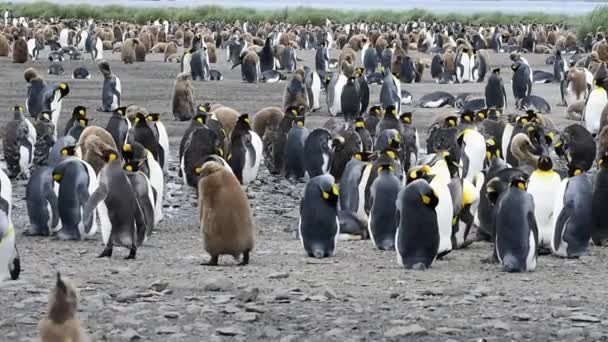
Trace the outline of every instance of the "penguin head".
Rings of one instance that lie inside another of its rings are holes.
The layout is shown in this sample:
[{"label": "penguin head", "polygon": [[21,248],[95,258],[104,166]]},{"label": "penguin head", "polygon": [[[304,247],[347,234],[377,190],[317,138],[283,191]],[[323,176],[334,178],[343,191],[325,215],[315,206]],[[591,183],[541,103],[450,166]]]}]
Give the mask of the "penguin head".
[{"label": "penguin head", "polygon": [[382,173],[383,172],[393,172],[395,171],[395,167],[393,164],[389,163],[382,163],[377,166],[377,170],[378,174]]},{"label": "penguin head", "polygon": [[360,161],[364,162],[368,162],[372,160],[373,154],[370,152],[364,151],[361,151],[354,153],[353,158]]},{"label": "penguin head", "polygon": [[344,145],[346,141],[344,137],[339,135],[336,135],[332,140],[331,146],[334,150],[341,149]]},{"label": "penguin head", "polygon": [[412,123],[412,112],[405,112],[401,114],[399,118],[402,123],[404,124],[408,124],[408,125]]},{"label": "penguin head", "polygon": [[357,78],[360,77],[364,76],[365,72],[365,68],[361,67],[357,67],[356,69],[355,67],[355,75]]},{"label": "penguin head", "polygon": [[113,112],[113,113],[122,117],[124,117],[126,115],[127,109],[126,107],[117,107]]},{"label": "penguin head", "polygon": [[378,160],[380,160],[383,158],[388,158],[389,161],[399,161],[399,152],[397,149],[391,148],[390,147],[385,149],[380,153]]},{"label": "penguin head", "polygon": [[140,167],[143,163],[142,161],[129,161],[123,165],[123,170],[127,171],[128,172],[138,172]]},{"label": "penguin head", "polygon": [[147,120],[146,121],[146,117],[144,113],[138,112],[135,117],[134,120],[134,121],[136,125],[141,124],[145,125]]},{"label": "penguin head", "polygon": [[606,151],[597,161],[598,167],[604,168],[608,168],[608,151]]},{"label": "penguin head", "polygon": [[496,68],[492,70],[492,73],[496,75],[500,76],[500,68]]},{"label": "penguin head", "polygon": [[285,111],[285,115],[290,116],[294,118],[301,115],[300,107],[298,106],[288,106]]},{"label": "penguin head", "polygon": [[293,126],[304,127],[305,127],[305,116],[303,115],[296,117],[293,122]]},{"label": "penguin head", "polygon": [[50,123],[52,120],[52,115],[50,111],[43,111],[38,117],[38,121],[46,123]]},{"label": "penguin head", "polygon": [[502,116],[502,112],[498,109],[494,107],[490,107],[492,108],[488,108],[486,112],[486,118],[493,120],[497,120]]},{"label": "penguin head", "polygon": [[424,179],[430,182],[430,180],[433,176],[432,175],[432,170],[430,166],[426,164],[425,164],[421,166],[417,166],[410,169],[407,174],[406,180],[406,184],[408,184],[418,179]]},{"label": "penguin head", "polygon": [[518,70],[521,65],[521,63],[513,63],[511,66],[511,68],[514,72]]},{"label": "penguin head", "polygon": [[583,168],[575,164],[570,164],[569,162],[568,167],[568,176],[570,177],[574,177],[582,174],[586,171]]},{"label": "penguin head", "polygon": [[73,156],[77,155],[76,154],[77,145],[72,145],[70,146],[66,146],[61,149],[60,152],[63,157]]},{"label": "penguin head", "polygon": [[109,63],[107,61],[103,61],[98,64],[98,67],[100,71],[101,72],[105,75],[107,75],[111,74],[111,71]]},{"label": "penguin head", "polygon": [[527,184],[526,180],[520,177],[516,177],[518,178],[514,178],[510,183],[510,187],[512,188],[516,188],[520,190],[525,191],[527,190]]},{"label": "penguin head", "polygon": [[475,114],[475,121],[481,122],[482,121],[488,118],[487,110],[483,109],[478,111]]},{"label": "penguin head", "polygon": [[381,117],[383,114],[383,110],[381,106],[372,106],[369,110],[369,115],[375,117]]},{"label": "penguin head", "polygon": [[87,112],[85,107],[83,106],[76,106],[73,111],[72,113],[72,117],[77,119],[86,117]]},{"label": "penguin head", "polygon": [[553,166],[552,160],[550,156],[545,154],[544,154],[539,158],[538,163],[538,169],[540,169],[542,171],[548,171],[552,170]]},{"label": "penguin head", "polygon": [[251,127],[251,119],[248,113],[244,113],[239,116],[237,120],[237,125],[242,125],[249,129],[250,131]]},{"label": "penguin head", "polygon": [[456,154],[456,153],[448,151],[449,150],[443,150],[441,151],[437,151],[437,154],[441,156],[445,161],[447,165],[447,167],[451,177],[453,177],[457,176],[461,167],[459,163],[459,159]]},{"label": "penguin head", "polygon": [[355,127],[358,128],[365,128],[366,126],[364,119],[361,117],[357,117],[355,120]]},{"label": "penguin head", "polygon": [[334,181],[329,182],[322,181],[318,184],[320,189],[322,198],[326,201],[333,204],[337,203],[339,198],[340,193],[338,183],[337,185]]},{"label": "penguin head", "polygon": [[458,118],[455,116],[449,116],[444,119],[444,122],[447,127],[456,127],[458,122]]},{"label": "penguin head", "polygon": [[85,117],[81,117],[74,121],[74,126],[88,127],[89,119]]},{"label": "penguin head", "polygon": [[150,113],[146,116],[146,120],[149,122],[159,122],[160,120],[160,114],[158,113]]},{"label": "penguin head", "polygon": [[397,117],[398,113],[398,112],[397,108],[393,105],[390,105],[385,108],[385,113],[392,116]]},{"label": "penguin head", "polygon": [[106,163],[110,163],[119,159],[118,153],[115,151],[111,149],[110,149],[103,151],[103,159],[105,162]]},{"label": "penguin head", "polygon": [[471,111],[462,111],[460,119],[461,119],[461,123],[466,124],[471,124],[474,122],[475,118],[475,114]]},{"label": "penguin head", "polygon": [[62,98],[68,95],[70,90],[70,88],[68,84],[66,83],[61,83],[58,85],[58,89],[60,92],[60,98]]},{"label": "penguin head", "polygon": [[197,113],[192,119],[192,121],[202,125],[206,124],[208,118],[208,114],[206,113]]},{"label": "penguin head", "polygon": [[207,113],[211,111],[211,106],[208,102],[198,106],[197,109],[197,114],[202,113]]},{"label": "penguin head", "polygon": [[63,177],[63,173],[62,173],[59,171],[53,171],[52,177],[55,182],[60,183],[62,181]]},{"label": "penguin head", "polygon": [[388,141],[387,141],[390,148],[397,150],[400,148],[401,144],[401,137],[400,133],[396,130],[391,130],[388,132]]},{"label": "penguin head", "polygon": [[13,112],[16,113],[23,113],[23,107],[19,105],[14,105],[13,108]]}]

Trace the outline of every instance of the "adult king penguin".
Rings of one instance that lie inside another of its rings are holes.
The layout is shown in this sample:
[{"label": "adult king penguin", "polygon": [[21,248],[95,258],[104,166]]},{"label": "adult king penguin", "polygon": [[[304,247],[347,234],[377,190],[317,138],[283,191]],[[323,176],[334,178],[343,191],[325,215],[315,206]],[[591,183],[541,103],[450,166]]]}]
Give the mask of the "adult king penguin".
[{"label": "adult king penguin", "polygon": [[3,140],[4,158],[6,162],[8,170],[8,176],[11,178],[19,177],[23,179],[29,178],[30,172],[30,168],[34,159],[36,138],[37,134],[35,129],[31,122],[25,118],[21,106],[13,106],[13,120],[9,122],[5,128],[5,133]]},{"label": "adult king penguin", "polygon": [[15,239],[16,235],[14,229],[11,219],[12,191],[12,187],[9,179],[2,169],[0,169],[0,283],[7,279],[17,280],[21,271],[21,265],[18,251],[16,246]]},{"label": "adult king penguin", "polygon": [[120,106],[122,90],[121,83],[120,79],[112,73],[110,67],[109,63],[104,61],[104,62],[99,63],[99,69],[103,75],[104,79],[102,90],[102,105],[97,111],[104,112],[111,112]]},{"label": "adult king penguin", "polygon": [[507,99],[506,92],[504,86],[502,77],[500,75],[500,69],[498,68],[493,70],[487,82],[485,89],[485,97],[486,107],[500,109],[498,110],[502,111],[506,110],[507,103]]},{"label": "adult king penguin", "polygon": [[587,130],[594,135],[598,134],[601,128],[600,126],[603,110],[608,102],[608,95],[604,87],[607,86],[608,74],[604,63],[597,71],[594,78],[595,89],[590,92],[585,103],[585,108],[583,114],[583,116]]},{"label": "adult king penguin", "polygon": [[399,193],[402,187],[402,182],[394,173],[394,167],[390,164],[381,164],[378,168],[378,175],[371,185],[369,202],[370,212],[370,217],[368,225],[369,234],[374,244],[378,249],[387,251],[395,249],[395,236],[398,225],[396,202]]},{"label": "adult king penguin", "polygon": [[262,140],[251,128],[251,120],[248,113],[239,116],[237,123],[231,135],[231,141],[230,152],[227,157],[227,161],[238,180],[241,184],[246,185],[253,181],[257,176],[262,156]]}]

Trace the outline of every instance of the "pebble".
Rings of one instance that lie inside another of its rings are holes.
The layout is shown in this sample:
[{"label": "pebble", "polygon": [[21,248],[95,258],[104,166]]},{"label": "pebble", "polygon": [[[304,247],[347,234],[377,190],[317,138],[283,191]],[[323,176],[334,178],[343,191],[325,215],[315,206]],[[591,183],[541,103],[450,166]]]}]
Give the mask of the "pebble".
[{"label": "pebble", "polygon": [[334,290],[328,287],[326,287],[323,292],[323,296],[324,296],[328,299],[334,299],[338,298],[338,296]]},{"label": "pebble", "polygon": [[427,333],[427,330],[423,327],[417,324],[413,324],[411,325],[391,328],[384,332],[384,336],[387,338],[396,338],[406,336],[419,335],[423,335]]},{"label": "pebble", "polygon": [[229,279],[225,278],[219,278],[215,279],[212,279],[206,282],[203,286],[203,290],[205,291],[220,292],[224,292],[229,291],[233,289],[233,285],[231,281]]},{"label": "pebble", "polygon": [[258,288],[254,288],[250,289],[247,289],[242,291],[236,295],[236,299],[237,299],[243,302],[247,303],[256,301],[259,295],[260,291]]},{"label": "pebble", "polygon": [[216,329],[216,332],[220,335],[225,336],[229,336],[246,335],[246,334],[240,327],[236,326],[230,326],[228,327],[221,327]]},{"label": "pebble", "polygon": [[115,300],[120,303],[123,303],[135,301],[138,297],[137,293],[131,290],[127,290],[122,292],[116,296]]},{"label": "pebble", "polygon": [[569,319],[575,322],[581,322],[598,323],[602,321],[596,317],[587,315],[579,314],[571,316],[570,315]]},{"label": "pebble", "polygon": [[128,329],[121,334],[121,337],[123,341],[132,341],[141,340],[142,338],[140,334],[136,331],[135,330],[130,328],[131,329]]},{"label": "pebble", "polygon": [[165,318],[172,319],[176,319],[180,317],[180,314],[177,312],[166,312],[162,314]]},{"label": "pebble", "polygon": [[193,304],[189,304],[191,305],[186,306],[186,312],[189,314],[195,315],[200,313],[201,309],[199,306]]},{"label": "pebble", "polygon": [[223,313],[232,314],[242,311],[241,309],[233,305],[226,305],[222,311]]},{"label": "pebble", "polygon": [[258,316],[256,313],[250,312],[239,312],[234,315],[234,317],[235,319],[240,322],[253,322],[257,320],[258,320]]},{"label": "pebble", "polygon": [[156,329],[155,332],[156,335],[170,335],[175,334],[179,332],[179,328],[176,326],[164,326]]},{"label": "pebble", "polygon": [[562,337],[575,336],[579,336],[583,335],[584,330],[581,328],[567,328],[565,329],[560,329],[557,333],[557,337],[564,338]]},{"label": "pebble", "polygon": [[275,272],[277,273],[273,273],[268,276],[269,279],[284,279],[289,277],[289,274],[287,273]]},{"label": "pebble", "polygon": [[481,329],[489,329],[502,330],[509,331],[511,326],[507,323],[499,320],[494,320],[496,321],[491,321],[487,323],[483,324],[479,326]]},{"label": "pebble", "polygon": [[523,314],[514,314],[513,317],[515,320],[520,321],[527,321],[531,320],[532,317],[530,315],[521,313]]},{"label": "pebble", "polygon": [[153,283],[150,286],[151,289],[157,292],[162,292],[166,290],[169,284],[168,282],[164,281],[157,281]]}]

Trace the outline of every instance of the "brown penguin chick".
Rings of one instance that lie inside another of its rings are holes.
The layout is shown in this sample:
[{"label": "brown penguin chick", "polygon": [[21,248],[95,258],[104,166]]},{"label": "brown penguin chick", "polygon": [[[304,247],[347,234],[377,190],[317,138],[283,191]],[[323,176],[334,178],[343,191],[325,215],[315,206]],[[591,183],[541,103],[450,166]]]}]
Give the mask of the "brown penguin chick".
[{"label": "brown penguin chick", "polygon": [[360,51],[363,47],[363,42],[364,36],[360,35],[353,35],[348,41],[348,45],[356,52]]},{"label": "brown penguin chick", "polygon": [[121,25],[116,24],[114,25],[113,26],[113,31],[115,39],[119,41],[122,41],[123,37],[123,29],[119,26]]},{"label": "brown penguin chick", "polygon": [[534,53],[541,54],[551,54],[552,50],[548,46],[539,44],[535,45]]},{"label": "brown penguin chick", "polygon": [[217,63],[217,57],[216,48],[214,44],[213,43],[209,43],[208,45],[207,43],[207,52],[210,64],[213,64]]},{"label": "brown penguin chick", "polygon": [[127,118],[133,123],[138,113],[142,113],[144,116],[148,116],[148,112],[146,108],[134,105],[130,105],[132,106],[127,107],[126,114]]},{"label": "brown penguin chick", "polygon": [[169,43],[163,42],[159,42],[151,48],[150,53],[164,53],[168,44]]},{"label": "brown penguin chick", "polygon": [[240,113],[229,107],[223,106],[216,109],[211,108],[211,111],[217,120],[221,122],[225,131],[226,131],[226,137],[230,137],[240,115]]},{"label": "brown penguin chick", "polygon": [[104,41],[102,41],[102,49],[105,51],[109,51],[114,49],[114,46],[112,41],[106,40]]},{"label": "brown penguin chick", "polygon": [[339,49],[343,49],[347,43],[348,41],[348,37],[346,34],[342,33],[339,33],[336,39],[336,44]]},{"label": "brown penguin chick", "polygon": [[191,48],[194,35],[194,33],[188,29],[183,33],[183,46],[185,50]]},{"label": "brown penguin chick", "polygon": [[608,151],[608,126],[604,126],[601,130],[597,138],[598,140],[597,150],[597,154],[598,158],[599,158],[605,155]]},{"label": "brown penguin chick", "polygon": [[378,52],[382,52],[388,46],[388,42],[384,36],[381,36],[376,40],[375,47]]},{"label": "brown penguin chick", "polygon": [[135,61],[140,62],[145,62],[146,55],[148,50],[145,45],[141,43],[141,41],[136,38],[132,40],[134,41],[135,56]]},{"label": "brown penguin chick", "polygon": [[575,96],[577,101],[585,99],[587,90],[587,86],[586,77],[584,69],[574,67],[569,70],[567,78],[569,82],[569,87],[572,91],[574,96]]},{"label": "brown penguin chick", "polygon": [[258,111],[253,118],[253,129],[257,134],[262,139],[266,131],[274,130],[278,128],[279,124],[283,118],[284,114],[281,108],[277,107],[267,107]]},{"label": "brown penguin chick", "polygon": [[171,56],[176,55],[178,52],[178,47],[176,43],[174,42],[168,42],[164,51],[164,61],[167,62]]},{"label": "brown penguin chick", "polygon": [[444,52],[443,58],[445,70],[451,75],[455,75],[455,60],[456,54],[451,50]]},{"label": "brown penguin chick", "polygon": [[25,39],[21,37],[15,37],[15,39],[13,45],[13,63],[23,63],[27,62],[28,58],[28,50],[27,43]]},{"label": "brown penguin chick", "polygon": [[217,266],[220,255],[232,255],[236,260],[242,253],[243,257],[239,265],[247,265],[249,261],[249,255],[254,246],[255,234],[255,228],[251,211],[246,195],[234,174],[220,163],[213,161],[208,161],[195,171],[201,176],[198,185],[198,195],[199,215],[204,248],[211,258],[207,265]]},{"label": "brown penguin chick", "polygon": [[130,38],[126,39],[122,45],[121,50],[121,60],[126,64],[132,64],[135,60],[136,56],[135,55],[135,47],[139,44],[139,40]]},{"label": "brown penguin chick", "polygon": [[67,282],[62,279],[60,274],[57,272],[57,279],[55,287],[49,294],[48,311],[48,316],[40,321],[38,327],[41,342],[63,342],[67,341],[74,342],[89,342],[91,341],[81,327],[80,321],[76,318],[76,314],[78,303],[78,296],[75,289]]},{"label": "brown penguin chick", "polygon": [[11,51],[11,47],[8,39],[4,35],[0,33],[0,56],[3,57],[8,57]]},{"label": "brown penguin chick", "polygon": [[105,153],[109,151],[118,151],[116,144],[112,136],[108,131],[101,127],[95,126],[89,126],[83,130],[78,142],[78,146],[80,147],[80,154],[81,158],[89,163],[95,171],[97,175],[105,164],[104,157]]},{"label": "brown penguin chick", "polygon": [[156,43],[166,43],[167,41],[167,36],[164,30],[162,30],[162,29],[158,31],[156,35]]},{"label": "brown penguin chick", "polygon": [[340,69],[341,71],[347,78],[354,77],[355,71],[355,67],[354,69],[353,63],[347,62],[349,61],[344,61],[344,62],[340,64]]},{"label": "brown penguin chick", "polygon": [[[579,100],[568,106],[566,112],[566,117],[571,120],[577,121],[581,121],[582,119],[582,114],[584,110],[585,105],[585,101],[583,100]],[[603,120],[608,119],[605,115],[608,115],[608,112],[606,111],[607,107],[605,107],[603,112],[602,113],[602,123],[601,127],[603,127],[606,122]]]},{"label": "brown penguin chick", "polygon": [[305,84],[303,70],[298,68],[294,74],[292,79],[286,84],[283,99],[283,108],[286,109],[290,107],[300,107],[304,108],[302,113],[308,112],[308,106],[309,102]]},{"label": "brown penguin chick", "polygon": [[536,169],[539,160],[539,156],[532,154],[531,150],[533,149],[532,143],[527,135],[523,133],[517,133],[512,139],[510,148],[513,155],[519,162],[520,166],[524,165],[528,165]]},{"label": "brown penguin chick", "polygon": [[342,50],[339,56],[338,61],[338,65],[342,65],[343,60],[344,61],[348,61],[347,62],[353,65],[356,60],[356,54],[354,50],[348,45],[346,45]]},{"label": "brown penguin chick", "polygon": [[153,45],[153,40],[152,35],[149,31],[145,30],[147,31],[143,31],[140,33],[138,39],[139,37],[140,42],[145,48],[146,53],[151,49]]},{"label": "brown penguin chick", "polygon": [[196,112],[192,83],[192,78],[191,73],[187,72],[188,73],[182,73],[177,76],[174,86],[174,92],[172,102],[172,106],[173,114],[176,119],[181,121],[190,120]]}]

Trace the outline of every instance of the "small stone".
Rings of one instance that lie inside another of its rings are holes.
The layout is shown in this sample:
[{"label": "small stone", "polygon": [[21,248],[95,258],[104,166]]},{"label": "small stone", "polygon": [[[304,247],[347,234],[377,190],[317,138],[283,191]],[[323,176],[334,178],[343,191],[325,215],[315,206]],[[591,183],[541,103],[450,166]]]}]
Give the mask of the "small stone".
[{"label": "small stone", "polygon": [[417,324],[411,324],[413,325],[398,327],[394,327],[387,330],[383,335],[387,338],[396,338],[406,336],[419,335],[423,335],[427,333],[427,330],[423,327]]},{"label": "small stone", "polygon": [[322,295],[316,295],[308,297],[311,301],[320,302],[324,302],[328,300],[328,298],[326,296]]},{"label": "small stone", "polygon": [[328,299],[336,299],[338,296],[334,290],[330,288],[326,287],[323,292],[323,296],[324,296]]},{"label": "small stone", "polygon": [[180,317],[180,314],[177,312],[166,312],[162,315],[166,318],[171,319],[176,319]]},{"label": "small stone", "polygon": [[438,333],[448,335],[459,335],[463,333],[463,330],[455,328],[445,327],[440,327],[436,329],[437,334]]},{"label": "small stone", "polygon": [[253,322],[257,320],[258,319],[258,315],[256,313],[250,312],[239,312],[234,315],[235,320],[239,321],[240,322]]},{"label": "small stone", "polygon": [[240,327],[236,326],[230,326],[228,327],[221,327],[216,329],[216,331],[219,335],[226,336],[230,336],[245,335],[245,333]]},{"label": "small stone", "polygon": [[562,338],[570,336],[579,336],[583,335],[584,331],[582,328],[568,328],[564,329],[560,329],[557,333],[557,337]]},{"label": "small stone", "polygon": [[278,273],[273,273],[268,276],[269,279],[284,279],[289,277],[289,275],[288,273],[284,273],[276,272]]},{"label": "small stone", "polygon": [[487,323],[480,325],[480,328],[485,329],[489,329],[502,330],[509,331],[510,329],[510,325],[504,322],[499,320],[494,320],[496,321],[491,321]]},{"label": "small stone", "polygon": [[189,305],[185,307],[187,308],[185,309],[188,314],[196,315],[196,314],[200,313],[201,310],[199,306],[192,304]]},{"label": "small stone", "polygon": [[401,295],[398,293],[391,293],[389,296],[390,299],[395,299],[399,297]]},{"label": "small stone", "polygon": [[151,289],[157,292],[162,292],[166,290],[169,284],[168,282],[164,281],[157,281],[153,283],[150,286]]},{"label": "small stone", "polygon": [[245,307],[245,311],[250,312],[258,313],[262,314],[266,312],[267,310],[264,308],[260,306],[254,305],[248,305],[246,306]]},{"label": "small stone", "polygon": [[133,329],[129,328],[121,334],[121,337],[123,341],[134,341],[141,340],[142,337],[141,336],[138,332]]},{"label": "small stone", "polygon": [[115,300],[120,303],[123,303],[135,301],[138,297],[138,295],[136,292],[129,290],[125,291],[124,291],[117,295]]},{"label": "small stone", "polygon": [[257,288],[251,288],[253,289],[244,290],[239,293],[236,295],[236,299],[246,303],[251,302],[255,302],[257,299],[259,295],[260,290]]},{"label": "small stone", "polygon": [[224,313],[230,314],[234,314],[242,311],[241,309],[233,305],[226,305],[222,311]]},{"label": "small stone", "polygon": [[568,318],[571,320],[575,322],[579,322],[598,323],[602,321],[596,317],[587,315],[579,314],[577,314],[570,317]]},{"label": "small stone", "polygon": [[219,278],[217,279],[212,279],[205,283],[203,287],[203,291],[223,292],[232,290],[233,286],[232,282],[229,279],[225,278]]},{"label": "small stone", "polygon": [[521,313],[518,313],[513,315],[513,318],[518,321],[527,321],[531,320],[532,317],[530,315]]},{"label": "small stone", "polygon": [[158,335],[170,335],[178,333],[179,331],[178,327],[174,326],[163,326],[165,327],[160,327],[155,330],[155,334]]},{"label": "small stone", "polygon": [[339,337],[344,335],[344,331],[343,330],[338,328],[334,328],[325,333],[325,336],[332,337]]},{"label": "small stone", "polygon": [[264,326],[262,333],[262,337],[266,337],[274,340],[275,339],[280,336],[280,331],[279,331],[275,328],[270,326],[266,326],[265,328]]},{"label": "small stone", "polygon": [[212,303],[217,304],[224,304],[228,303],[232,300],[233,296],[229,295],[219,295],[221,296],[217,296],[213,299]]}]

